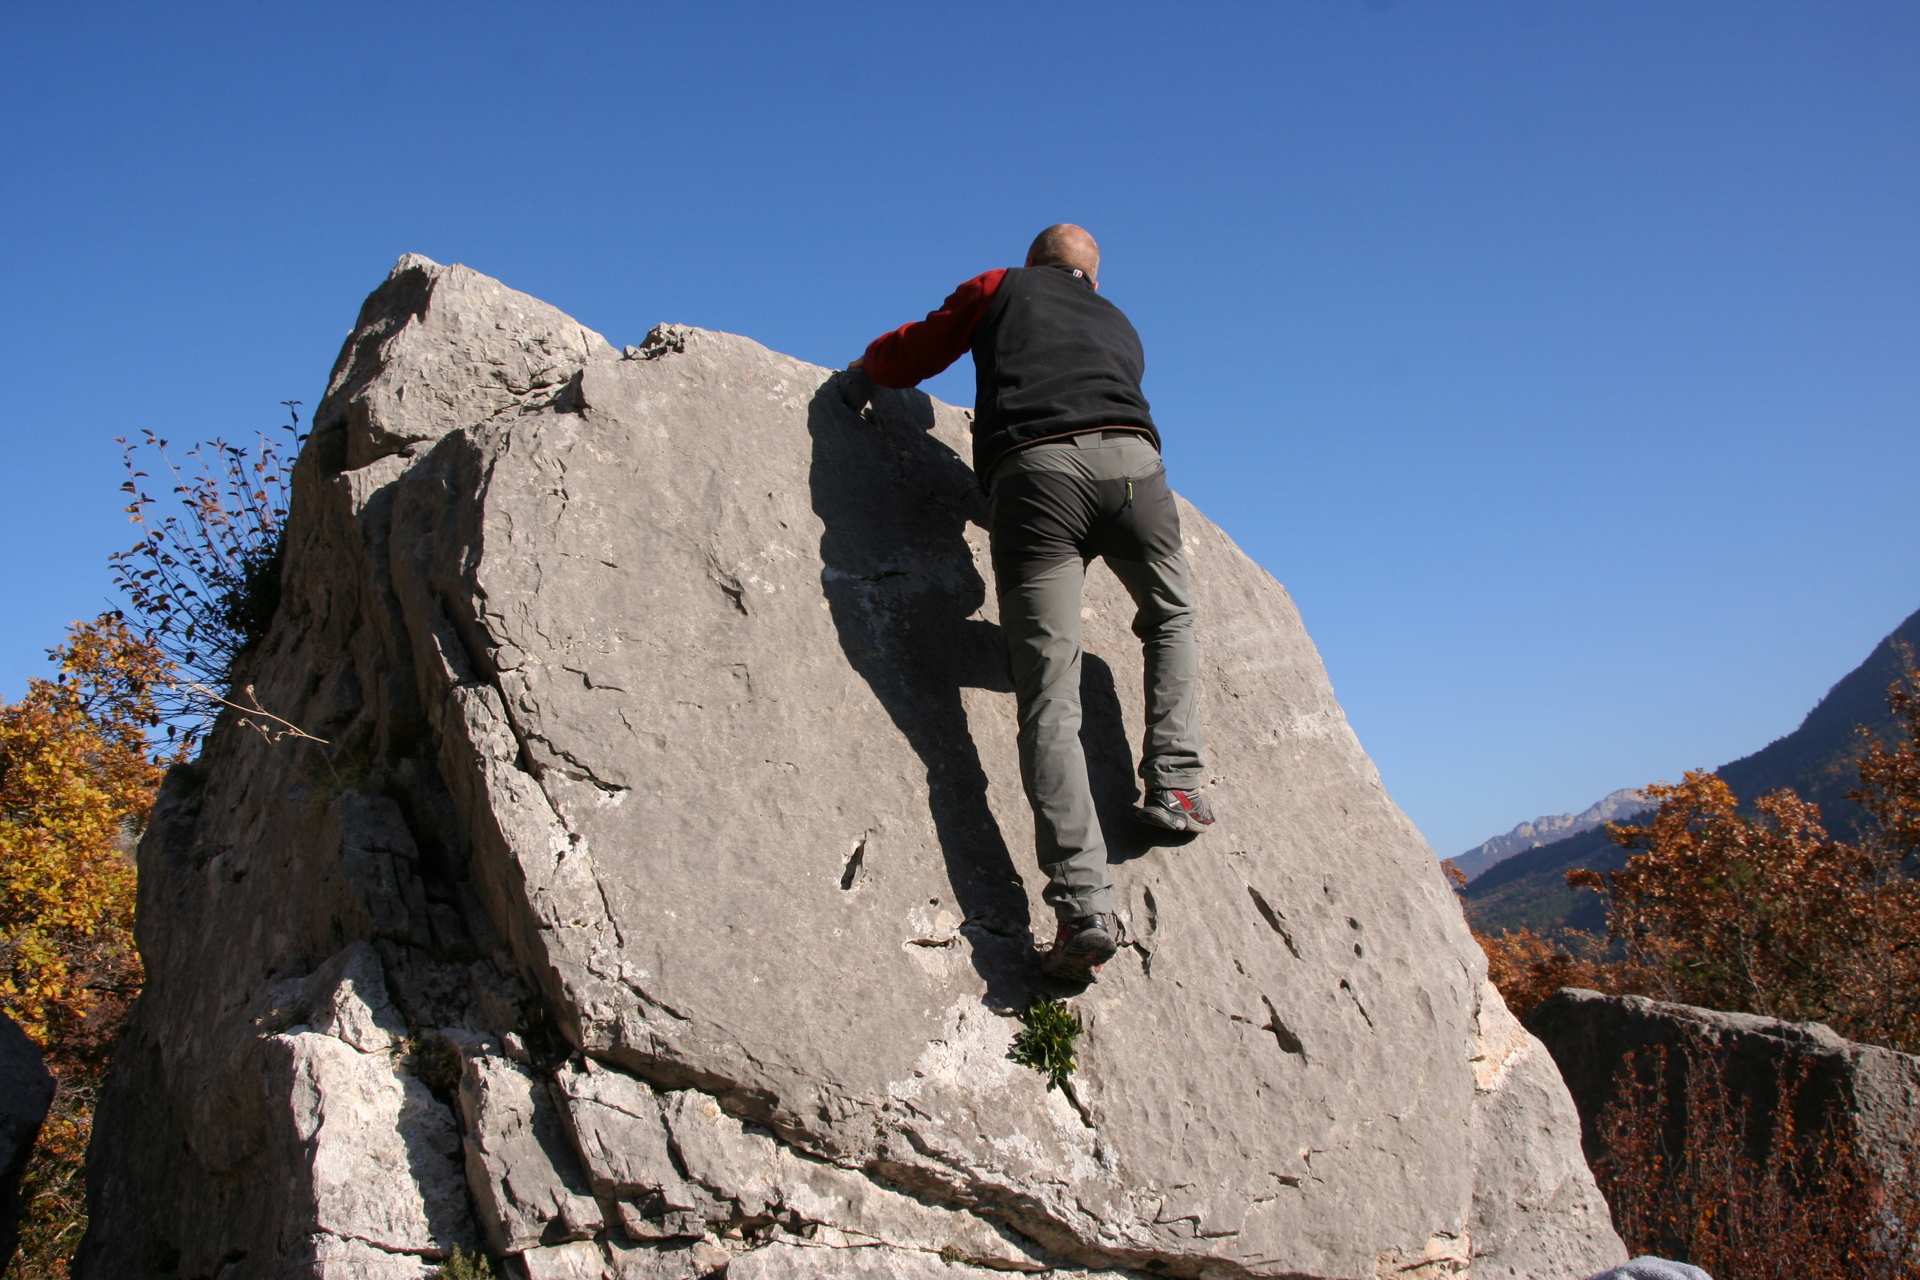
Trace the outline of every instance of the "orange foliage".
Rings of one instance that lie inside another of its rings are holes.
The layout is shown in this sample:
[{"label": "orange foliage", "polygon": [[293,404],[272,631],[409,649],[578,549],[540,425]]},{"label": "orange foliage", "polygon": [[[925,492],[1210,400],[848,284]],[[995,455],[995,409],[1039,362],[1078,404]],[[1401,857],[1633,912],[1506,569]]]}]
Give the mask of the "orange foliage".
[{"label": "orange foliage", "polygon": [[[1644,994],[1645,981],[1631,965],[1600,959],[1594,938],[1573,929],[1549,936],[1524,927],[1495,936],[1471,930],[1488,961],[1488,977],[1515,1016],[1523,1015],[1563,987],[1579,987],[1615,994]],[[1456,893],[1464,893],[1468,878],[1452,859],[1442,860],[1441,869]]]},{"label": "orange foliage", "polygon": [[[1733,792],[1713,773],[1689,772],[1682,783],[1645,789],[1659,805],[1650,826],[1608,826],[1613,840],[1638,852],[1617,872],[1570,871],[1569,882],[1608,894],[1610,931],[1659,998],[1798,1021],[1821,1020],[1848,1037],[1911,1051],[1920,1050],[1920,1012],[1911,996],[1920,978],[1920,884],[1902,868],[1920,848],[1920,766],[1912,740],[1891,748],[1869,738],[1859,764],[1863,787],[1852,795],[1877,819],[1877,828],[1858,844],[1834,840],[1821,825],[1819,809],[1786,789],[1758,799],[1756,818],[1739,813]],[[1889,700],[1910,730],[1920,729],[1920,705],[1912,673],[1890,690]]]},{"label": "orange foliage", "polygon": [[1589,936],[1568,930],[1555,937],[1524,929],[1507,931],[1496,937],[1473,931],[1488,960],[1488,975],[1515,1016],[1523,1015],[1563,987],[1580,987],[1612,994],[1644,994],[1645,981],[1633,966],[1620,962],[1609,962],[1594,955],[1595,945]]},{"label": "orange foliage", "polygon": [[1721,1280],[1912,1280],[1920,1271],[1920,1189],[1911,1178],[1885,1179],[1864,1158],[1858,1136],[1844,1113],[1829,1112],[1810,1128],[1801,1127],[1805,1072],[1782,1071],[1771,1096],[1741,1096],[1731,1085],[1712,1045],[1684,1046],[1672,1057],[1659,1047],[1626,1056],[1616,1080],[1617,1094],[1593,1124],[1602,1152],[1592,1168],[1629,1252],[1686,1260]]},{"label": "orange foliage", "polygon": [[95,1091],[142,973],[132,934],[136,889],[129,841],[146,820],[161,771],[150,755],[145,733],[158,722],[153,695],[169,678],[170,667],[158,650],[112,614],[74,626],[65,645],[52,653],[61,670],[54,680],[35,679],[20,702],[0,705],[0,1005],[42,1049],[60,1087],[26,1176],[21,1250],[12,1273],[19,1278],[59,1274],[86,1221],[80,1177]]},{"label": "orange foliage", "polygon": [[1879,824],[1878,841],[1887,848],[1910,856],[1920,852],[1920,744],[1920,674],[1909,668],[1905,678],[1888,688],[1889,706],[1907,729],[1907,740],[1891,748],[1869,735],[1866,739],[1866,753],[1856,762],[1862,786],[1848,795],[1868,810]]}]

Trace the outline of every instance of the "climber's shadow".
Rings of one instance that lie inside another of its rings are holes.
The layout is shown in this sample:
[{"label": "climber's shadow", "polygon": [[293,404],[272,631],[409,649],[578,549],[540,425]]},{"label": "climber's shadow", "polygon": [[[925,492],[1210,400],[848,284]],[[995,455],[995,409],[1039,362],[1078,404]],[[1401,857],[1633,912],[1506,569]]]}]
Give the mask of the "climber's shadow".
[{"label": "climber's shadow", "polygon": [[1121,704],[1111,666],[1095,654],[1085,653],[1082,660],[1081,688],[1083,715],[1080,735],[1093,797],[1107,845],[1110,865],[1136,859],[1154,848],[1185,845],[1196,838],[1192,833],[1179,833],[1140,824],[1133,816],[1142,797],[1136,769],[1134,748],[1127,736]]},{"label": "climber's shadow", "polygon": [[[845,403],[843,374],[828,380],[809,404],[811,506],[821,521],[822,586],[843,650],[925,767],[931,813],[976,969],[987,983],[987,1002],[1000,1007],[1021,1004],[1033,953],[1026,892],[987,801],[988,781],[971,736],[960,690],[971,687],[1010,691],[1000,628],[973,618],[987,596],[964,536],[968,523],[984,524],[987,506],[970,467],[931,434],[933,410],[925,394],[861,387],[873,400],[863,418]],[[852,790],[863,784],[858,778],[843,781]]]}]

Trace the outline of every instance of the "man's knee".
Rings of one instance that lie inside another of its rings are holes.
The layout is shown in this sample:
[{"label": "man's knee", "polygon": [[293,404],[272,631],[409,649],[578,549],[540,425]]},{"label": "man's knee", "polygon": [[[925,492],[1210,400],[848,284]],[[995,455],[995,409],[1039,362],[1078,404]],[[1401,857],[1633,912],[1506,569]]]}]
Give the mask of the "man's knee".
[{"label": "man's knee", "polygon": [[1194,621],[1194,610],[1191,604],[1184,601],[1171,601],[1161,598],[1154,598],[1140,604],[1136,612],[1133,627],[1134,633],[1144,639],[1149,633],[1191,629]]}]

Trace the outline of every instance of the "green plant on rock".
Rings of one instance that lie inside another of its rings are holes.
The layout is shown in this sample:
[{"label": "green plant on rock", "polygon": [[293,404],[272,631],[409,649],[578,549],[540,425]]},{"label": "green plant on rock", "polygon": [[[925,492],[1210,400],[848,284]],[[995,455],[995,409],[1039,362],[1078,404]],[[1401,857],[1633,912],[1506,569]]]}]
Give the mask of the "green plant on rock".
[{"label": "green plant on rock", "polygon": [[451,1041],[440,1035],[432,1035],[413,1044],[407,1055],[407,1067],[442,1103],[451,1103],[457,1091],[462,1071],[462,1061],[458,1050]]},{"label": "green plant on rock", "polygon": [[490,1259],[483,1253],[469,1254],[456,1247],[445,1262],[434,1274],[434,1280],[499,1280],[499,1273]]},{"label": "green plant on rock", "polygon": [[1030,1067],[1048,1078],[1050,1089],[1064,1086],[1076,1068],[1074,1053],[1075,1043],[1084,1030],[1082,1023],[1063,1000],[1050,1000],[1036,995],[1019,1015],[1026,1028],[1014,1037],[1009,1056],[1017,1063]]}]

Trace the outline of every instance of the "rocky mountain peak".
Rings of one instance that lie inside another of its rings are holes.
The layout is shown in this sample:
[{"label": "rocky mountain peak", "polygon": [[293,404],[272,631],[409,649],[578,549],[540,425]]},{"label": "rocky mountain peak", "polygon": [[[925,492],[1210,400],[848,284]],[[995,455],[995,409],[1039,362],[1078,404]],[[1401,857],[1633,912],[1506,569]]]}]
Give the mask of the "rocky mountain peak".
[{"label": "rocky mountain peak", "polygon": [[1552,843],[1646,811],[1652,807],[1638,789],[1624,788],[1615,791],[1581,812],[1542,816],[1517,825],[1509,832],[1491,838],[1451,860],[1470,880],[1491,867],[1518,853]]}]

